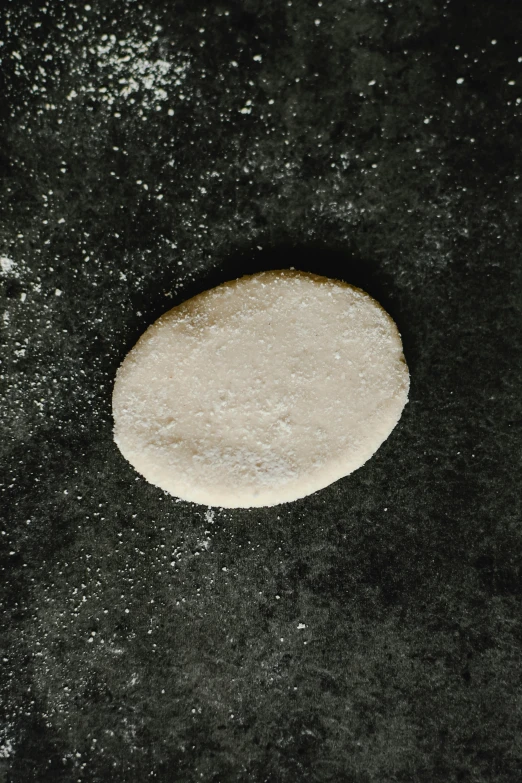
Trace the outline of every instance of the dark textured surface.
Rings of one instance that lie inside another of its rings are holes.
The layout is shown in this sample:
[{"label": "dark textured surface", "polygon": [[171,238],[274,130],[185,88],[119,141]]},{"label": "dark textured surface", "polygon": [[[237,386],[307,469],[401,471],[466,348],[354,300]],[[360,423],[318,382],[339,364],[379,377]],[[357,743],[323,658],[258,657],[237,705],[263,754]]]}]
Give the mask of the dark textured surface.
[{"label": "dark textured surface", "polygon": [[[522,675],[520,467],[522,422],[520,212],[522,7],[514,0],[463,2],[350,0],[195,3],[90,1],[90,5],[43,0],[34,4],[16,1],[3,4],[0,252],[3,256],[1,402],[2,439],[0,781],[307,781],[345,783],[515,783],[522,780]],[[411,398],[400,424],[375,457],[354,475],[303,501],[266,510],[224,512],[178,502],[137,478],[112,443],[110,401],[114,372],[130,346],[156,316],[191,293],[244,271],[291,264],[364,286],[398,321],[412,375]]]}]

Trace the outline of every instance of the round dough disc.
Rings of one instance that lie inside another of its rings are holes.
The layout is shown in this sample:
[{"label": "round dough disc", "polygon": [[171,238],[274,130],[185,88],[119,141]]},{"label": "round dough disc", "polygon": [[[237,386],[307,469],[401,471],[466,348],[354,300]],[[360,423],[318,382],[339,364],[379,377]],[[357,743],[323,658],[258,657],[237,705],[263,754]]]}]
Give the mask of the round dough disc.
[{"label": "round dough disc", "polygon": [[148,328],[124,360],[117,373],[113,396],[114,438],[123,455],[147,481],[184,500],[220,507],[270,506],[304,497],[351,473],[366,462],[393,430],[407,401],[409,377],[398,329],[388,314],[366,293],[341,281],[283,269],[247,276],[202,293],[167,312]]}]

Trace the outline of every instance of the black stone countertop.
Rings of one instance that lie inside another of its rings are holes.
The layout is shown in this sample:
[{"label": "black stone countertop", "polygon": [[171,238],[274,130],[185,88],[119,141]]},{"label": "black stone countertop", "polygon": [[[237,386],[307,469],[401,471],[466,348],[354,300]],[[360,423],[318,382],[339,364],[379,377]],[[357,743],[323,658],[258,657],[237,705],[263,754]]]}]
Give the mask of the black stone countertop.
[{"label": "black stone countertop", "polygon": [[[522,524],[520,516],[522,309],[521,267],[522,7],[519,1],[223,0],[219,3],[95,0],[80,2],[5,0],[2,6],[0,247],[2,283],[1,423],[1,558],[0,781],[13,783],[82,781],[416,783],[515,783],[522,780]],[[357,283],[379,299],[400,325],[412,379],[410,402],[391,437],[362,469],[303,501],[268,509],[227,511],[178,502],[137,477],[112,442],[111,393],[115,369],[146,326],[162,312],[197,291],[246,272],[286,265]]]}]

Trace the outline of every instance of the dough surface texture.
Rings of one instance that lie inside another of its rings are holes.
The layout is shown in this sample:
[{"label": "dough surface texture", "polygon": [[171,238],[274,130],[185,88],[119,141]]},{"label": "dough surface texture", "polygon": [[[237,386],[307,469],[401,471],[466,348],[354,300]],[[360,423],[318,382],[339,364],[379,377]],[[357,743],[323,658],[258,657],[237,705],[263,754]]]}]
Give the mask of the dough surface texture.
[{"label": "dough surface texture", "polygon": [[117,370],[113,394],[114,438],[123,455],[146,480],[181,499],[211,506],[232,507],[270,506],[307,496],[356,470],[372,456],[396,425],[408,398],[409,375],[398,330],[390,316],[366,293],[341,281],[295,271],[283,270],[258,273],[219,286],[196,296],[167,312],[148,328]]}]

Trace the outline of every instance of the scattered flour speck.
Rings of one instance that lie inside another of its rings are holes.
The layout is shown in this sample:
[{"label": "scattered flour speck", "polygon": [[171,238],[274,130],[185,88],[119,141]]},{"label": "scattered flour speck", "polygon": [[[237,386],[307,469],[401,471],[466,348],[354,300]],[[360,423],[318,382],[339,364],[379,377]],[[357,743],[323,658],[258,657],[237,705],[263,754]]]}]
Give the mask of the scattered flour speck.
[{"label": "scattered flour speck", "polygon": [[14,748],[12,739],[10,739],[7,732],[7,728],[0,727],[0,759],[7,759],[11,757],[13,753]]},{"label": "scattered flour speck", "polygon": [[3,274],[16,274],[16,265],[13,260],[6,256],[0,256],[0,267]]}]

